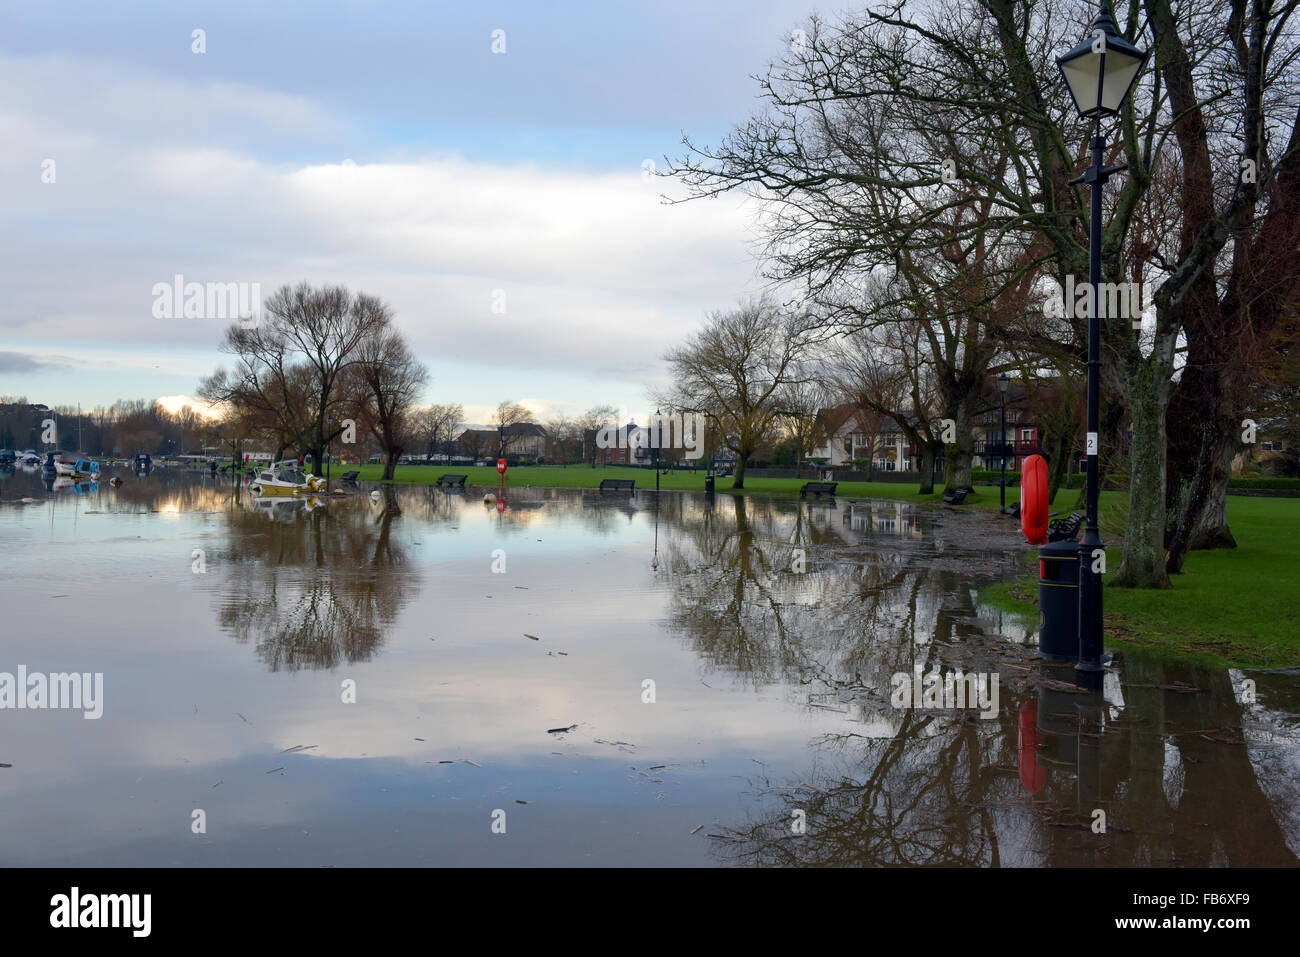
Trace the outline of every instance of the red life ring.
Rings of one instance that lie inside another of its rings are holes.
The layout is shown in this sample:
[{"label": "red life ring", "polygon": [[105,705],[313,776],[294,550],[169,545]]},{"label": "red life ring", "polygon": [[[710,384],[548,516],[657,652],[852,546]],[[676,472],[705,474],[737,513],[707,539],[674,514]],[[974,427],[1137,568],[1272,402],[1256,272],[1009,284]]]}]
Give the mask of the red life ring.
[{"label": "red life ring", "polygon": [[1038,454],[1027,457],[1022,469],[1020,512],[1022,530],[1029,544],[1039,545],[1047,543],[1048,515],[1048,478],[1046,460]]}]

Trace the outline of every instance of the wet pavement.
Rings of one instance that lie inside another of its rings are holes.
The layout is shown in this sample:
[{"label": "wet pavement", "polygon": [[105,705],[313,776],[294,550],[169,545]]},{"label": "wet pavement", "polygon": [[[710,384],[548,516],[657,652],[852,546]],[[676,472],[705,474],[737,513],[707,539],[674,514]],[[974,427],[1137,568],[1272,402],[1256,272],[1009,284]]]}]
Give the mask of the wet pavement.
[{"label": "wet pavement", "polygon": [[[510,489],[503,513],[469,493],[405,486],[312,500],[260,501],[225,479],[159,471],[139,479],[122,470],[124,484],[47,490],[37,474],[0,476],[0,673],[103,673],[98,719],[73,708],[0,709],[0,865],[866,865],[1075,866],[1295,865],[1300,847],[1300,673],[1216,671],[1117,654],[1100,696],[1075,689],[1071,672],[1039,664],[1034,629],[978,601],[980,586],[1015,573],[1023,544],[1012,522],[995,515],[885,501],[805,502],[674,493]],[[922,676],[960,673],[996,683],[994,699],[959,708],[917,693]]]}]

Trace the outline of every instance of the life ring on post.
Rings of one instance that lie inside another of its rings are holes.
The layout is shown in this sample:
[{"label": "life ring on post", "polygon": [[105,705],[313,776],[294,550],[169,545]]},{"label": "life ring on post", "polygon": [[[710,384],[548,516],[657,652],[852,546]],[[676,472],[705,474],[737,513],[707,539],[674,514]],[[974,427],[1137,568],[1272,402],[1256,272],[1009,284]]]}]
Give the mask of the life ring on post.
[{"label": "life ring on post", "polygon": [[1038,546],[1047,542],[1048,520],[1048,477],[1046,460],[1040,455],[1035,454],[1026,459],[1022,469],[1020,496],[1020,513],[1022,530],[1029,544]]}]

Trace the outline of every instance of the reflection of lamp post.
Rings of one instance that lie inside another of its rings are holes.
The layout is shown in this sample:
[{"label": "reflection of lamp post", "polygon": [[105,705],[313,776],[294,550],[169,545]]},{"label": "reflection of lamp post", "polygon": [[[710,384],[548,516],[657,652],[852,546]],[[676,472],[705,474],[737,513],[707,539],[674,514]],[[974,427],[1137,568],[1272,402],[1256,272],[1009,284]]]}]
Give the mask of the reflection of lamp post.
[{"label": "reflection of lamp post", "polygon": [[1088,350],[1087,405],[1087,464],[1086,527],[1079,555],[1079,656],[1075,679],[1087,688],[1100,687],[1102,671],[1102,582],[1094,556],[1104,552],[1098,526],[1098,497],[1100,326],[1101,303],[1098,292],[1101,280],[1103,188],[1110,175],[1128,168],[1126,163],[1110,168],[1101,162],[1106,144],[1100,128],[1101,117],[1118,114],[1148,56],[1118,35],[1107,0],[1103,2],[1088,31],[1088,37],[1056,61],[1081,117],[1094,119],[1090,165],[1083,175],[1070,183],[1090,185]]},{"label": "reflection of lamp post", "polygon": [[1000,509],[1001,514],[1006,514],[1006,455],[1007,449],[1006,426],[1006,402],[1009,386],[1009,376],[1004,372],[998,376],[998,383],[1001,399],[1001,426],[1000,446],[1001,472]]}]

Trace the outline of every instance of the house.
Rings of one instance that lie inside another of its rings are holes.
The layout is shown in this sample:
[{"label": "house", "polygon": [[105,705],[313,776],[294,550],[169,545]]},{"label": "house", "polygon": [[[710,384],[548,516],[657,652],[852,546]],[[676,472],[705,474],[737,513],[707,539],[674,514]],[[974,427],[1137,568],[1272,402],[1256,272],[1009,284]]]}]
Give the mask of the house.
[{"label": "house", "polygon": [[644,464],[651,461],[652,452],[649,448],[648,431],[631,421],[625,425],[615,428],[588,429],[583,432],[584,461],[592,461],[598,464],[619,465]]},{"label": "house", "polygon": [[535,461],[547,460],[551,454],[551,437],[543,426],[532,423],[516,423],[501,429],[465,429],[456,440],[456,453],[474,459],[483,457],[494,458],[503,456]]},{"label": "house", "polygon": [[814,449],[808,459],[821,460],[834,467],[852,466],[855,460],[865,459],[871,462],[873,468],[882,471],[909,471],[918,467],[914,459],[920,460],[917,452],[908,442],[901,428],[894,418],[873,413],[865,413],[851,403],[843,403],[820,411],[819,415],[827,440],[819,447]]},{"label": "house", "polygon": [[1000,400],[995,406],[984,411],[973,425],[975,443],[972,466],[979,469],[996,470],[1003,468],[1003,457],[1007,471],[1019,471],[1028,457],[1035,454],[1043,454],[1041,425],[1034,420],[1028,391],[1022,382],[1012,381],[1008,385],[1006,401],[1006,424],[1005,445],[1002,433],[1002,406]]}]

